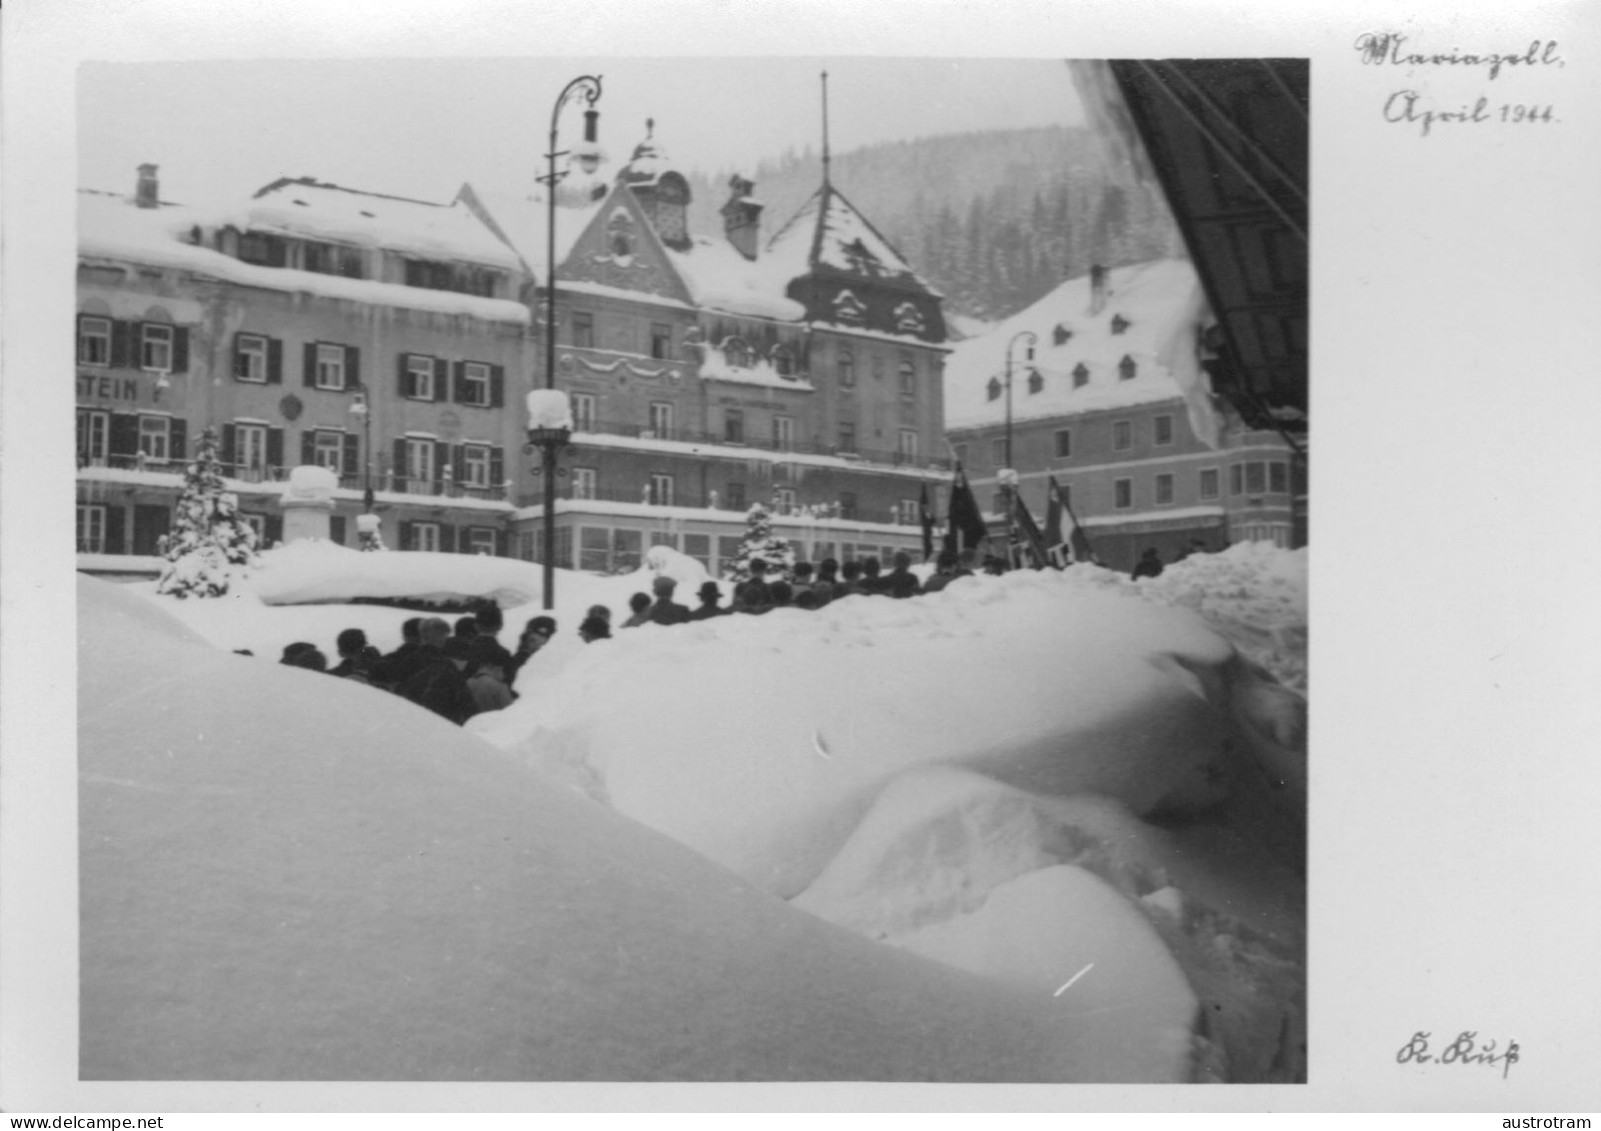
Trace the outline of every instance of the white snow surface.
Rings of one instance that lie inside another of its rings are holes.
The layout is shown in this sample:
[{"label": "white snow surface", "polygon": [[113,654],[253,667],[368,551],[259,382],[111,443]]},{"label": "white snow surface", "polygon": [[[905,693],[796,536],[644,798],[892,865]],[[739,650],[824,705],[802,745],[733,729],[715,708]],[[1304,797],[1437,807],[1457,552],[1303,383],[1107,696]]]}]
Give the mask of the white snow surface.
[{"label": "white snow surface", "polygon": [[[997,1052],[984,1014],[918,1013],[917,1031],[882,1040],[945,1039],[964,1050],[920,1079],[1220,1079],[1286,1081],[1304,1077],[1304,883],[1298,862],[1305,798],[1305,555],[1258,544],[1192,558],[1140,583],[1095,567],[961,579],[940,593],[904,601],[854,596],[812,613],[794,610],[614,631],[614,639],[583,645],[573,632],[590,603],[608,604],[620,625],[629,593],[648,592],[656,571],[678,579],[678,601],[691,605],[705,571],[679,553],[656,547],[638,574],[607,579],[558,571],[557,637],[521,670],[513,707],[469,721],[465,735],[390,701],[361,723],[411,782],[375,790],[380,810],[402,794],[458,801],[446,772],[417,765],[448,737],[449,764],[479,766],[460,741],[501,750],[494,774],[524,772],[603,825],[605,844],[558,857],[602,855],[609,875],[633,875],[630,838],[660,833],[694,850],[722,895],[759,888],[912,964],[932,960],[976,980],[991,1009],[1044,1006],[1059,1023],[1042,1050],[1033,1012],[1019,1023],[1026,1053]],[[336,681],[271,665],[284,644],[304,638],[329,651],[339,629],[362,626],[380,649],[395,647],[406,611],[365,606],[265,606],[257,594],[276,568],[270,553],[251,581],[223,600],[178,602],[156,597],[149,583],[115,587],[130,600],[166,610],[220,648],[250,647],[272,672],[274,759],[299,744],[341,752],[320,762],[298,807],[344,804],[323,763],[366,762],[363,735],[340,731],[294,695],[306,742],[283,741],[283,678]],[[732,935],[782,989],[809,957],[768,947],[758,925],[698,909],[700,887],[646,873],[673,922],[636,937],[633,921],[563,944],[604,956],[613,937],[657,979],[679,977],[651,961],[697,962],[675,948],[678,933],[704,922],[711,938]],[[493,862],[485,882],[476,823],[443,837],[430,819],[419,832],[496,898],[474,895],[486,934],[445,950],[471,975],[498,962],[500,932],[526,930]],[[193,726],[190,715],[261,684],[259,666],[208,690],[204,703],[161,709],[164,722],[267,758],[261,738],[226,711]],[[738,1079],[747,1052],[712,1040],[703,1057],[680,1050],[664,1075]],[[825,1045],[860,1036],[855,1017],[822,1024],[814,1010],[790,1075],[806,1075]],[[470,571],[486,560],[464,556],[341,552],[354,558],[447,559],[417,566],[410,588],[438,587],[432,571]],[[144,841],[189,837],[188,826],[140,815],[123,868],[146,856]],[[601,994],[599,1028],[627,1008],[579,976],[571,995]],[[508,608],[501,641],[510,648],[538,601]],[[569,891],[551,904],[594,925],[600,912]],[[367,868],[363,850],[310,838],[335,860]],[[576,834],[541,815],[506,824],[559,837]],[[324,594],[340,590],[345,559],[322,556]],[[659,1038],[649,1021],[645,1033],[579,1036],[602,1046]],[[343,915],[387,914],[385,885]],[[276,553],[310,577],[315,561],[299,544]],[[497,778],[491,791],[520,803],[527,790]],[[894,1071],[869,1058],[858,1077],[892,1079]],[[448,587],[464,593],[494,588],[475,575]],[[608,971],[631,989],[634,964]],[[485,821],[495,831],[505,811],[497,800]],[[79,624],[94,626],[102,611],[86,606]],[[360,823],[363,841],[387,819]],[[528,882],[563,878],[557,865]],[[739,1002],[712,1006],[749,1018]],[[613,1078],[651,1078],[649,1066]]]},{"label": "white snow surface", "polygon": [[[1121,1016],[1074,1017],[1066,1003],[896,952],[774,900],[668,840],[568,792],[438,717],[370,687],[253,658],[224,656],[129,588],[79,580],[80,1078],[87,1080],[867,1080],[1020,1081],[1126,1079],[1124,1067],[1096,1050],[1136,1039]],[[1162,1065],[1157,1080],[1183,1079],[1183,1058]]]},{"label": "white snow surface", "polygon": [[[1027,309],[995,325],[988,333],[958,342],[947,359],[944,376],[946,427],[969,428],[1000,424],[1006,417],[1006,398],[987,399],[990,379],[1006,380],[1007,350],[1018,334],[1028,330],[1036,335],[1034,360],[1029,363],[1022,341],[1012,348],[1012,414],[1015,421],[1127,407],[1183,397],[1184,392],[1168,365],[1175,363],[1174,334],[1200,317],[1196,302],[1200,284],[1193,267],[1187,260],[1164,260],[1109,271],[1106,306],[1092,316],[1089,276],[1068,280]],[[1039,393],[1029,392],[1028,373],[1031,366],[1041,372],[1045,381]],[[1136,376],[1124,381],[1118,368],[1124,355],[1136,362]],[[1073,371],[1081,362],[1088,371],[1088,384],[1075,389]],[[1122,333],[1113,333],[1112,322],[1119,314],[1130,323]],[[1066,341],[1058,345],[1055,336],[1059,324],[1072,333]]]},{"label": "white snow surface", "polygon": [[541,388],[532,390],[525,396],[529,428],[564,428],[570,430],[574,427],[570,397],[562,390]]},{"label": "white snow surface", "polygon": [[787,297],[785,292],[789,279],[777,277],[759,257],[755,262],[748,260],[724,239],[696,236],[687,252],[664,246],[670,261],[685,283],[699,307],[782,321],[800,321],[806,314],[805,306]]}]

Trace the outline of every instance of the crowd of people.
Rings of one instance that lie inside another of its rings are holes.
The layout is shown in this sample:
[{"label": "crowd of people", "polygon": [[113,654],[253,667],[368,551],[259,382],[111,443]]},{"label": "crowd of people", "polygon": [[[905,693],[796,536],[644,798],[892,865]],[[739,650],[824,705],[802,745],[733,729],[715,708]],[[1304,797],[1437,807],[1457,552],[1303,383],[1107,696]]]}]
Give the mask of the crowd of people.
[{"label": "crowd of people", "polygon": [[[555,636],[558,622],[546,614],[529,619],[511,652],[496,639],[505,625],[500,608],[486,601],[474,613],[460,617],[453,626],[440,617],[413,617],[402,624],[402,644],[387,656],[371,645],[359,627],[342,631],[336,640],[337,664],[330,669],[326,655],[310,642],[297,642],[285,648],[280,663],[316,670],[388,690],[460,724],[476,714],[503,709],[516,700],[515,679],[524,664]],[[897,551],[887,572],[876,557],[796,563],[786,576],[758,557],[749,562],[748,577],[734,585],[728,603],[723,603],[723,585],[709,579],[697,590],[698,605],[692,608],[674,600],[678,582],[662,574],[653,580],[651,593],[634,593],[621,630],[651,624],[668,626],[735,614],[762,615],[778,608],[816,609],[855,595],[905,598],[939,591],[958,578],[975,574],[974,565],[991,575],[1005,572],[1005,560],[990,555],[977,564],[972,549],[958,553],[947,550],[938,555],[934,572],[924,581],[911,572],[911,555]],[[584,643],[612,638],[612,611],[602,604],[589,607],[577,630]],[[1154,549],[1149,549],[1134,570],[1133,578],[1158,576],[1163,567]],[[1206,549],[1195,542],[1174,560]]]}]

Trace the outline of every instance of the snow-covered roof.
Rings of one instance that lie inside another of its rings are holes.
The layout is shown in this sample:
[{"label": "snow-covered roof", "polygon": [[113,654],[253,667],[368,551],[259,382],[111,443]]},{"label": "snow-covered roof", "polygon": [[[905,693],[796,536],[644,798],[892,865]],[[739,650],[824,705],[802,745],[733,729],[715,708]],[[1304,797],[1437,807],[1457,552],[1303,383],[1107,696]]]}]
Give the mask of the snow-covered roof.
[{"label": "snow-covered roof", "polygon": [[828,183],[819,188],[786,224],[769,241],[764,255],[770,271],[787,282],[820,266],[875,277],[909,281],[934,293],[890,244],[835,187]]},{"label": "snow-covered roof", "polygon": [[[460,204],[471,209],[475,203],[487,218],[486,223],[500,231],[534,277],[542,281],[548,273],[548,239],[549,203],[542,191],[524,195],[479,189],[465,184],[456,197]],[[572,184],[577,172],[562,182],[557,194],[556,225],[556,257],[558,265],[566,259],[574,244],[598,211],[603,201],[593,199],[590,191],[597,182],[587,177],[581,185]]]},{"label": "snow-covered roof", "polygon": [[[1193,266],[1186,260],[1169,259],[1108,271],[1105,305],[1093,316],[1090,276],[1069,280],[1023,311],[994,326],[989,333],[957,343],[945,365],[945,421],[947,429],[980,428],[1005,421],[1006,397],[988,398],[990,379],[1006,380],[1007,348],[1021,331],[1034,332],[1034,360],[1025,362],[1026,346],[1020,341],[1013,351],[1012,419],[1027,420],[1105,410],[1180,398],[1184,393],[1169,368],[1175,335],[1207,319],[1204,297]],[[1028,378],[1032,368],[1044,378],[1040,391],[1031,393]],[[1134,363],[1134,377],[1124,380],[1120,369],[1125,356]],[[1088,382],[1076,388],[1074,370],[1083,365]],[[1127,324],[1119,333],[1113,329],[1117,318]]]},{"label": "snow-covered roof", "polygon": [[461,201],[439,204],[354,190],[308,178],[281,179],[265,187],[231,219],[238,228],[412,253],[431,259],[467,261],[512,271],[521,268],[516,255]]},{"label": "snow-covered roof", "polygon": [[491,321],[527,323],[530,310],[520,303],[453,292],[246,263],[212,249],[185,242],[193,226],[207,230],[229,219],[228,214],[207,209],[178,206],[155,209],[138,209],[129,198],[82,190],[78,195],[79,255],[124,260],[190,271],[202,276],[243,285],[409,309],[468,315]]},{"label": "snow-covered roof", "polygon": [[665,251],[699,307],[783,321],[798,321],[806,315],[805,307],[784,295],[790,277],[779,278],[760,257],[753,263],[725,240],[696,236],[687,251],[664,246]]}]

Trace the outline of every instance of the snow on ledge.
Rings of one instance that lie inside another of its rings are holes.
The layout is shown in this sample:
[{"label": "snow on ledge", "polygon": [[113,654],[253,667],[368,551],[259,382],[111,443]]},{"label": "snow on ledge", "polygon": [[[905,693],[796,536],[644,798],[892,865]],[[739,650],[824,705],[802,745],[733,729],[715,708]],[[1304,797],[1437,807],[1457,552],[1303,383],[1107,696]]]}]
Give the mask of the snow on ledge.
[{"label": "snow on ledge", "polygon": [[516,559],[484,555],[407,551],[361,552],[327,542],[306,540],[263,552],[249,585],[265,605],[286,605],[346,602],[359,597],[444,601],[483,597],[492,599],[504,607],[523,605],[538,597],[542,590],[541,567]]}]

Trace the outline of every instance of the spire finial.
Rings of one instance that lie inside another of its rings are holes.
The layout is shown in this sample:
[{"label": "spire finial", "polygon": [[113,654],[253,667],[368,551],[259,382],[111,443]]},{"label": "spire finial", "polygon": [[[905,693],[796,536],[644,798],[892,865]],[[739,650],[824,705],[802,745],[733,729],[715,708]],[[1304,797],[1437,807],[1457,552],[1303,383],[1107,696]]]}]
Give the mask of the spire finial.
[{"label": "spire finial", "polygon": [[654,117],[647,117],[647,140],[649,140],[653,137],[654,121]]},{"label": "spire finial", "polygon": [[822,156],[823,184],[825,188],[829,185],[830,171],[830,158],[828,126],[827,72],[825,68],[821,73],[822,99]]}]

